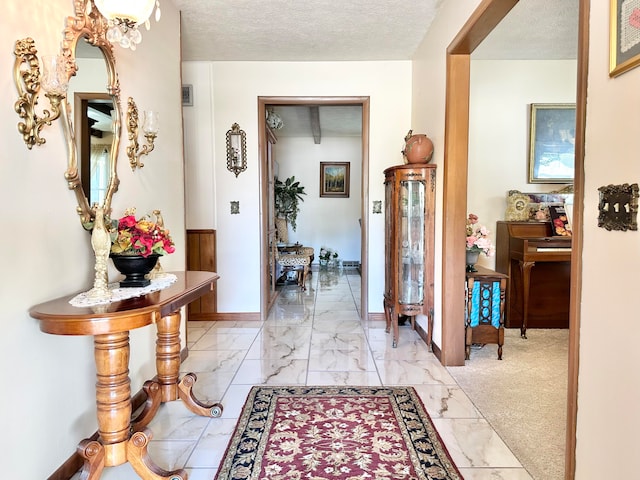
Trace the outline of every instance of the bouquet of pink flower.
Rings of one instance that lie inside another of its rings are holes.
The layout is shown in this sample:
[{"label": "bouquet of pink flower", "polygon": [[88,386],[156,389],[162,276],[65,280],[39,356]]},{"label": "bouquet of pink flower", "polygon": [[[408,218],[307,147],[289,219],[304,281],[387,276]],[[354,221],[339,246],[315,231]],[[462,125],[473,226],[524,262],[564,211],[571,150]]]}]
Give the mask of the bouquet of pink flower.
[{"label": "bouquet of pink flower", "polygon": [[467,220],[466,227],[466,250],[471,251],[482,252],[491,257],[496,249],[489,238],[490,231],[484,226],[478,223],[478,216],[474,214],[470,213]]}]

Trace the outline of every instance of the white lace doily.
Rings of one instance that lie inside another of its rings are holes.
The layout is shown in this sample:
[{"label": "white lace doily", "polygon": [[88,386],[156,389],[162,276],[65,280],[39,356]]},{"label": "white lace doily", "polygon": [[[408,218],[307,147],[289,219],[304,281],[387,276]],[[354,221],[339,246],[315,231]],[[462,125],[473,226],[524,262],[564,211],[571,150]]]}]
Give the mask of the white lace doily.
[{"label": "white lace doily", "polygon": [[106,304],[144,295],[156,291],[166,288],[177,281],[177,276],[169,273],[163,273],[150,280],[151,284],[145,287],[136,287],[120,288],[118,282],[109,284],[108,287],[112,298],[102,299],[91,298],[89,294],[92,290],[78,294],[69,301],[70,304],[77,307],[86,307]]}]

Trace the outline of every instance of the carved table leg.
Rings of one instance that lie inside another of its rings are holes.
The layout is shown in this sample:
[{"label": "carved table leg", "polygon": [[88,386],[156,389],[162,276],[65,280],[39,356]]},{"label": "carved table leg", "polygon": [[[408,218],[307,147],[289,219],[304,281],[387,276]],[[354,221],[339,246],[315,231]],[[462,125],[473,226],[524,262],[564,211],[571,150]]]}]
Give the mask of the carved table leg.
[{"label": "carved table leg", "polygon": [[192,389],[197,379],[196,375],[193,373],[188,373],[183,377],[178,386],[178,392],[179,396],[183,401],[189,410],[196,414],[203,416],[216,417],[220,417],[222,414],[223,408],[220,403],[210,404],[205,404],[196,399],[193,394]]},{"label": "carved table leg", "polygon": [[77,446],[77,453],[85,460],[80,475],[80,480],[84,480],[99,479],[104,468],[104,462],[105,452],[103,446],[98,441],[85,439]]},{"label": "carved table leg", "polygon": [[383,301],[383,305],[385,317],[385,332],[388,333],[390,332],[391,320],[391,308],[389,302],[386,297],[385,297]]},{"label": "carved table leg", "polygon": [[181,319],[180,312],[175,312],[160,319],[157,324],[156,359],[157,376],[161,391],[162,402],[172,401],[178,399],[177,388],[179,375],[180,359],[180,340],[179,331]]},{"label": "carved table leg", "polygon": [[97,379],[96,386],[96,395],[98,430],[100,440],[105,450],[105,466],[119,465],[126,462],[126,442],[129,438],[130,432],[131,407],[129,370],[128,369],[130,351],[129,340],[129,331],[119,333],[98,335],[94,336],[94,353]]},{"label": "carved table leg", "polygon": [[521,330],[521,337],[527,340],[526,332],[527,328],[528,314],[529,294],[530,290],[530,276],[532,267],[535,265],[535,262],[524,262],[520,261],[520,267],[522,275],[523,286],[523,290],[522,317],[523,315]]},{"label": "carved table leg", "polygon": [[173,471],[166,471],[154,464],[149,457],[147,451],[148,444],[152,437],[151,431],[145,429],[132,435],[127,445],[127,453],[128,461],[139,476],[145,480],[185,480],[189,477],[185,470],[181,469]]},{"label": "carved table leg", "polygon": [[188,409],[197,415],[215,417],[219,417],[222,413],[222,406],[218,404],[207,405],[202,403],[195,398],[192,392],[192,388],[197,378],[193,373],[187,374],[178,384],[180,361],[180,342],[179,331],[181,319],[180,312],[176,312],[160,319],[157,323],[156,362],[158,383],[160,384],[161,396],[161,401],[166,402],[175,400],[179,397]]},{"label": "carved table leg", "polygon": [[169,480],[186,480],[187,476],[183,471],[166,472],[154,465],[147,455],[147,444],[151,436],[147,431],[137,432],[131,437],[131,395],[128,365],[130,353],[129,331],[99,335],[94,336],[94,352],[96,367],[96,396],[99,442],[84,440],[78,447],[78,452],[85,460],[81,476],[82,480],[99,479],[104,466],[116,466],[129,462],[140,477],[146,480],[164,479]]},{"label": "carved table leg", "polygon": [[143,383],[143,389],[147,396],[147,398],[143,409],[136,418],[132,420],[132,431],[139,431],[149,424],[157,412],[162,402],[161,395],[160,386],[158,382],[150,380]]}]

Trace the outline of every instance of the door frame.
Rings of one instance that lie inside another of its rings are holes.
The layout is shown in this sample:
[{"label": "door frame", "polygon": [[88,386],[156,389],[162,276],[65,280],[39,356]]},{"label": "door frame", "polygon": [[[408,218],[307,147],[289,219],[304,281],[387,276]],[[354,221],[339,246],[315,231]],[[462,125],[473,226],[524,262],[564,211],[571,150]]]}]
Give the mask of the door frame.
[{"label": "door frame", "polygon": [[[443,325],[441,362],[445,365],[464,365],[464,304],[460,300],[464,296],[465,264],[464,250],[457,247],[464,243],[467,202],[470,68],[470,55],[515,5],[519,0],[483,0],[446,50],[446,87],[443,216],[447,221],[443,223],[442,282],[442,311]],[[584,148],[588,62],[588,47],[590,0],[579,0],[576,111],[575,161],[573,229],[571,263],[571,278],[567,404],[565,463],[565,479],[574,479],[575,468],[579,351],[580,308],[582,267],[581,260],[583,242],[582,237],[584,190]]]},{"label": "door frame", "polygon": [[362,148],[361,209],[361,319],[368,319],[368,222],[367,207],[369,200],[369,130],[370,96],[258,96],[258,135],[260,179],[260,234],[261,264],[260,268],[261,282],[261,319],[265,320],[273,301],[270,294],[270,288],[267,278],[270,251],[267,243],[268,223],[268,166],[266,123],[266,105],[309,105],[320,106],[351,105],[362,106],[362,132],[361,136]]}]

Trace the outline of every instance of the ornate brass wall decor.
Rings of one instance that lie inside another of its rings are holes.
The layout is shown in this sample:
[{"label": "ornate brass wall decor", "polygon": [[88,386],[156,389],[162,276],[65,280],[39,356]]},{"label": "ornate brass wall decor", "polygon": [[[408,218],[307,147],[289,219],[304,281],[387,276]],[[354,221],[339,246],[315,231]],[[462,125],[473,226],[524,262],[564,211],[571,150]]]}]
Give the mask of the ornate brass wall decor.
[{"label": "ornate brass wall decor", "polygon": [[[78,69],[76,62],[76,49],[80,47],[98,48],[104,58],[107,75],[106,81],[102,85],[106,84],[106,93],[113,98],[113,131],[110,153],[108,186],[102,203],[104,214],[109,216],[112,196],[117,190],[119,182],[117,175],[117,154],[119,145],[121,109],[119,95],[119,84],[116,71],[112,45],[106,38],[108,23],[96,8],[93,0],[74,0],[74,16],[67,17],[60,55],[56,56],[55,75],[49,76],[47,70],[41,77],[39,61],[33,39],[27,38],[16,43],[15,55],[14,78],[20,97],[15,106],[16,111],[24,121],[19,123],[18,127],[28,148],[45,143],[45,139],[40,136],[40,132],[44,125],[50,125],[56,118],[61,117],[68,151],[68,160],[65,176],[69,189],[74,191],[78,203],[77,211],[84,227],[91,230],[96,206],[90,206],[82,184],[78,164],[79,139],[75,137],[71,110],[66,91],[70,80],[75,76]],[[34,112],[41,86],[51,103],[51,111],[44,110],[41,118]]]},{"label": "ornate brass wall decor", "polygon": [[598,209],[599,209],[598,226],[610,231],[615,230],[638,230],[637,222],[638,200],[639,187],[637,183],[631,184],[625,184],[619,185],[611,185],[603,186],[598,189],[600,193]]},{"label": "ornate brass wall decor", "polygon": [[[107,79],[105,79],[106,93],[111,96],[113,103],[112,119],[113,123],[111,148],[109,155],[109,174],[108,185],[102,205],[105,217],[111,214],[111,202],[113,194],[117,191],[119,183],[117,175],[117,153],[119,149],[121,126],[120,90],[112,44],[106,38],[108,22],[95,7],[93,0],[74,0],[75,16],[67,17],[62,46],[62,55],[66,60],[66,66],[69,79],[74,76],[78,70],[76,59],[79,50],[98,48],[101,53],[105,63]],[[96,206],[90,206],[87,194],[82,185],[78,162],[78,152],[81,139],[76,137],[69,104],[66,98],[62,102],[63,127],[68,149],[68,161],[65,176],[69,189],[74,191],[78,204],[77,209],[81,222],[86,229],[92,229]]]},{"label": "ornate brass wall decor", "polygon": [[144,155],[148,155],[154,148],[154,142],[158,132],[158,123],[157,112],[149,111],[144,112],[143,133],[148,143],[140,148],[138,141],[139,118],[137,105],[130,96],[128,100],[127,120],[129,144],[127,148],[127,152],[132,170],[136,168],[141,168],[145,165],[139,159]]},{"label": "ornate brass wall decor", "polygon": [[[59,62],[51,64],[45,64],[45,68],[53,67],[55,71],[45,71],[46,76],[52,81],[45,80],[41,75],[35,42],[31,37],[16,41],[14,53],[16,60],[14,64],[14,81],[19,93],[19,98],[15,104],[15,110],[23,121],[18,123],[18,128],[29,150],[35,145],[43,145],[47,141],[39,135],[44,125],[49,125],[60,116],[60,105],[62,100],[66,95],[68,80],[65,76],[65,72]],[[36,112],[36,106],[38,102],[38,97],[41,87],[45,91],[45,95],[49,100],[51,107],[51,111],[45,109],[40,117]]]},{"label": "ornate brass wall decor", "polygon": [[229,131],[227,131],[226,136],[227,169],[235,174],[236,177],[247,168],[246,149],[246,135],[244,131],[240,129],[238,124],[234,123]]}]

